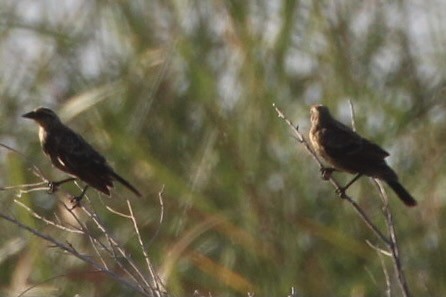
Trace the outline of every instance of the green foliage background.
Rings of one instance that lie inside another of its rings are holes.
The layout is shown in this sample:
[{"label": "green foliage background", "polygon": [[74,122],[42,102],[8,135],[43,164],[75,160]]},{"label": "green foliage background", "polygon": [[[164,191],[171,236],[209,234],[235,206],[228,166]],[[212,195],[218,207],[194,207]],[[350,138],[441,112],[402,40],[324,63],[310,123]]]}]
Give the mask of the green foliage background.
[{"label": "green foliage background", "polygon": [[[336,198],[332,188],[320,179],[317,166],[271,107],[274,102],[305,132],[309,128],[309,105],[325,103],[340,120],[350,123],[348,99],[355,105],[357,131],[380,144],[392,154],[389,160],[406,186],[420,202],[416,209],[405,208],[390,192],[405,269],[414,296],[441,296],[446,294],[446,259],[444,255],[445,191],[446,102],[444,98],[445,74],[444,6],[441,2],[393,1],[192,1],[137,0],[133,1],[1,1],[0,6],[0,140],[26,154],[26,160],[6,150],[0,151],[0,181],[2,185],[15,185],[37,181],[28,169],[31,161],[53,178],[63,176],[51,167],[39,148],[35,125],[21,118],[21,114],[42,105],[54,108],[66,122],[104,153],[118,172],[133,182],[144,194],[144,200],[133,199],[144,239],[149,242],[159,226],[160,207],[158,193],[164,185],[164,220],[148,251],[171,293],[177,296],[191,296],[196,289],[205,296],[246,296],[249,291],[258,296],[286,296],[292,286],[303,296],[385,296],[385,279],[379,257],[364,241],[379,243],[348,206]],[[40,286],[42,296],[130,296],[128,291],[86,266],[4,221],[0,221],[0,294],[14,296],[26,288],[57,275],[61,276]],[[34,219],[14,203],[16,191],[1,191],[2,210],[30,225],[64,239],[80,249],[89,246],[85,239],[54,230]],[[379,225],[383,226],[378,192],[365,178],[348,190]],[[90,197],[98,203],[97,210],[116,235],[139,257],[136,240],[130,225],[106,211],[98,194],[91,190]],[[49,219],[62,212],[55,202],[55,197],[40,191],[19,199]],[[122,198],[102,201],[116,209],[126,209]],[[118,185],[114,197],[128,196],[126,190]],[[393,276],[390,259],[384,259],[389,272]]]}]

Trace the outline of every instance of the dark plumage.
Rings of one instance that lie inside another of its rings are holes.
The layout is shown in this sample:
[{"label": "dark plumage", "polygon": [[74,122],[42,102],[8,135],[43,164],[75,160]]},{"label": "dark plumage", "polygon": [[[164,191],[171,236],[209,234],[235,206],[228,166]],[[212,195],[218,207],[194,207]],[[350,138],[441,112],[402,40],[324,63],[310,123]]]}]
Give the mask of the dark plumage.
[{"label": "dark plumage", "polygon": [[113,180],[117,180],[138,196],[141,196],[140,192],[122,177],[115,173],[113,169],[108,165],[104,157],[100,154],[78,134],[62,123],[56,113],[47,108],[41,107],[22,116],[36,121],[39,125],[39,138],[44,152],[51,160],[53,165],[59,169],[83,181],[88,185],[107,195],[110,195],[110,190],[113,186]]},{"label": "dark plumage", "polygon": [[327,107],[320,105],[311,106],[311,128],[309,136],[314,149],[317,153],[337,170],[344,171],[355,174],[365,175],[385,181],[405,204],[409,206],[414,206],[417,204],[415,200],[399,182],[397,175],[387,164],[385,158],[390,155],[379,146],[362,137],[347,126],[336,120],[332,117]]}]

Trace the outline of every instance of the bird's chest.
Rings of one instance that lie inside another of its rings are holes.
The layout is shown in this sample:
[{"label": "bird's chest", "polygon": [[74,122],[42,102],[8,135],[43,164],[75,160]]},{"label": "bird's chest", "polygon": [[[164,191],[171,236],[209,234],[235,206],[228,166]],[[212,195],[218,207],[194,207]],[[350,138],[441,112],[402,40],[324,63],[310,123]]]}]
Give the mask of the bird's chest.
[{"label": "bird's chest", "polygon": [[54,137],[53,133],[47,132],[49,131],[43,128],[39,128],[39,139],[43,150],[47,155],[51,156],[52,152],[58,149],[59,143],[60,142],[56,140],[58,139]]},{"label": "bird's chest", "polygon": [[310,140],[314,149],[316,153],[324,158],[328,157],[327,156],[327,153],[325,149],[324,142],[323,132],[319,129],[315,129],[311,131],[309,135],[310,136]]},{"label": "bird's chest", "polygon": [[[326,161],[328,162],[333,166],[337,168],[343,167],[339,164],[338,164],[337,160],[338,159],[333,156],[333,151],[327,143],[327,135],[325,130],[323,129],[316,129],[310,133],[310,140],[315,151],[321,157]],[[338,158],[343,158],[343,156],[338,156]]]},{"label": "bird's chest", "polygon": [[50,145],[48,139],[49,134],[48,133],[44,128],[40,127],[39,130],[39,137],[40,143],[44,152],[48,155],[48,149]]},{"label": "bird's chest", "polygon": [[39,139],[42,146],[45,142],[47,137],[47,133],[45,129],[43,127],[39,127]]}]

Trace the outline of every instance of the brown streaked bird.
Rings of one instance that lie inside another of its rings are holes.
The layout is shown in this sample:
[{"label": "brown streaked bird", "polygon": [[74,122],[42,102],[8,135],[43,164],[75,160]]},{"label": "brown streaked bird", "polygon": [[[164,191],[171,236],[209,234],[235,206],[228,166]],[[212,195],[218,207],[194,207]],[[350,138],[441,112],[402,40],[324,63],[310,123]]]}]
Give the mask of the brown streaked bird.
[{"label": "brown streaked bird", "polygon": [[[40,107],[32,111],[21,116],[34,120],[39,126],[39,137],[42,148],[45,154],[50,158],[53,165],[59,169],[81,180],[87,184],[80,195],[73,198],[76,203],[80,202],[88,187],[90,186],[107,195],[110,196],[110,190],[113,186],[113,181],[115,180],[121,183],[136,195],[141,196],[140,192],[127,181],[116,173],[107,162],[105,158],[80,136],[71,129],[63,124],[55,112],[48,108]],[[75,178],[69,178],[58,182],[50,184],[56,187],[65,182],[73,180]]]},{"label": "brown streaked bird", "polygon": [[363,175],[382,180],[386,182],[404,203],[408,206],[413,206],[418,205],[416,201],[400,183],[396,174],[388,165],[385,160],[390,154],[376,144],[362,137],[347,126],[338,121],[332,117],[327,107],[322,105],[315,105],[310,108],[311,120],[311,127],[309,135],[310,140],[315,151],[319,155],[331,165],[335,170],[344,171],[358,175],[343,189],[344,191],[357,179]]}]

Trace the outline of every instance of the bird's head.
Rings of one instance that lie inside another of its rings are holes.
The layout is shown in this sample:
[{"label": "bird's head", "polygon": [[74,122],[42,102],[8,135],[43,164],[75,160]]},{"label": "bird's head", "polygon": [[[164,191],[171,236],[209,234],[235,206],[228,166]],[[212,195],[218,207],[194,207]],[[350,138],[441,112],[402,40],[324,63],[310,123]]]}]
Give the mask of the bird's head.
[{"label": "bird's head", "polygon": [[40,107],[32,111],[22,115],[22,117],[34,120],[35,121],[41,126],[45,128],[60,123],[60,119],[59,118],[55,112],[48,108],[42,107]]},{"label": "bird's head", "polygon": [[331,117],[331,115],[328,108],[326,106],[319,104],[317,105],[313,105],[310,110],[311,120],[312,124],[315,124],[326,119],[330,119]]}]

